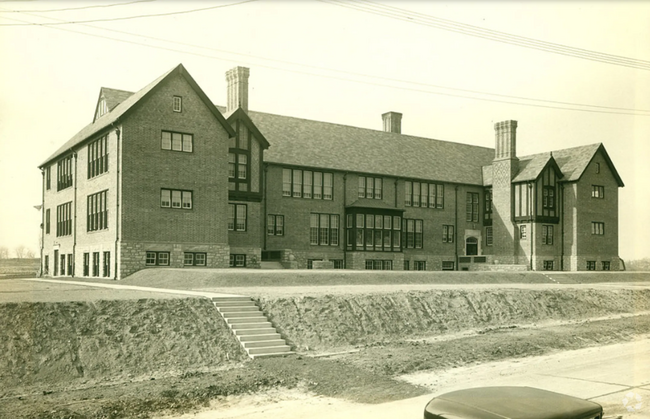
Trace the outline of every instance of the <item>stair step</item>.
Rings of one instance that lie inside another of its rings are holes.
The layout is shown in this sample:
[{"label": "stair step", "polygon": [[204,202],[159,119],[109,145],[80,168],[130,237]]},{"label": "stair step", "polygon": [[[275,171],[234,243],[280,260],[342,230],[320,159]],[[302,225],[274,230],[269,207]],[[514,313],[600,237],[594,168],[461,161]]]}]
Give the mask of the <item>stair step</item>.
[{"label": "stair step", "polygon": [[249,357],[253,359],[259,358],[276,357],[295,355],[296,353],[292,351],[288,351],[290,352],[275,353],[263,354],[252,355],[254,354],[249,354]]},{"label": "stair step", "polygon": [[286,346],[286,342],[282,339],[276,339],[274,340],[269,340],[250,342],[242,342],[243,345],[245,349],[254,348],[273,347]]},{"label": "stair step", "polygon": [[[241,343],[242,342],[246,342],[268,340],[273,340],[281,338],[281,336],[273,327],[268,329],[246,330],[238,331],[237,335]],[[243,334],[243,332],[260,332],[255,334]]]},{"label": "stair step", "polygon": [[248,350],[248,353],[251,355],[268,354],[281,353],[291,352],[291,348],[287,345],[282,345],[280,346],[260,348],[253,348]]},{"label": "stair step", "polygon": [[252,299],[249,297],[213,297],[212,300],[213,302],[220,303],[245,302],[252,302]]},{"label": "stair step", "polygon": [[264,313],[257,311],[259,312],[242,312],[226,313],[222,313],[224,318],[228,319],[243,318],[262,318],[266,319],[266,317],[262,314]]},{"label": "stair step", "polygon": [[270,322],[255,322],[257,323],[253,323],[233,324],[231,325],[232,329],[237,331],[247,329],[273,328]]},{"label": "stair step", "polygon": [[248,306],[243,306],[239,305],[241,306],[219,306],[219,309],[221,313],[242,312],[248,312],[246,311],[254,312],[258,312],[260,311],[258,307],[254,305]]},{"label": "stair step", "polygon": [[226,318],[227,323],[231,325],[249,324],[253,323],[258,324],[256,323],[261,323],[268,322],[265,316],[257,316],[256,317],[230,318]]}]

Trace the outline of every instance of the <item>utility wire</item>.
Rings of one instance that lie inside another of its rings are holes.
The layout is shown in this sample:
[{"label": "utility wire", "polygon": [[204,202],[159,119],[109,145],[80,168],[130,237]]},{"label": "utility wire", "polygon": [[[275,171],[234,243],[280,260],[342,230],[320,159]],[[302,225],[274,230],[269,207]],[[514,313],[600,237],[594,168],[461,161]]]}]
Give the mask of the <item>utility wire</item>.
[{"label": "utility wire", "polygon": [[[306,75],[339,80],[395,89],[476,100],[545,108],[588,112],[640,116],[650,116],[646,114],[640,114],[634,112],[650,112],[650,110],[642,110],[626,108],[603,107],[594,105],[578,104],[571,104],[578,106],[585,106],[618,110],[623,112],[614,112],[605,110],[585,109],[510,101],[477,97],[405,87],[396,86],[361,80],[284,68],[261,64],[254,64],[260,67]],[[241,64],[241,60],[230,59],[171,48],[90,33],[54,26],[45,26],[43,27],[74,33],[135,45],[196,56]],[[234,53],[215,49],[156,38],[151,38],[164,41],[211,50],[246,56],[258,59],[266,59],[261,57],[246,54]],[[412,83],[398,80],[364,75],[359,73],[343,72],[353,75],[365,77],[370,77],[406,83]],[[299,65],[331,71],[339,71],[278,60],[268,59],[268,60],[295,65]],[[123,31],[109,30],[113,32],[120,32],[134,36],[144,36]],[[26,22],[18,19],[4,17],[2,18],[20,22]],[[107,30],[107,29],[91,25],[82,25],[93,28]],[[429,85],[422,83],[413,83],[425,86],[436,87],[435,85]],[[542,100],[520,97],[525,100],[540,101]],[[489,95],[489,93],[476,92],[480,94]],[[46,17],[50,20],[59,20],[54,18]],[[569,102],[556,102],[570,104]],[[515,96],[512,98],[520,98]]]},{"label": "utility wire", "polygon": [[5,24],[0,24],[0,26],[51,26],[75,24],[98,22],[102,22],[126,20],[166,16],[184,14],[221,8],[239,5],[256,1],[259,0],[245,0],[240,2],[223,5],[214,6],[196,9],[165,13],[130,16],[113,18],[97,19],[78,21],[67,21],[44,23],[31,23]]},{"label": "utility wire", "polygon": [[117,6],[123,6],[132,4],[136,3],[149,2],[156,1],[154,0],[135,0],[130,2],[110,4],[104,5],[98,5],[78,7],[68,8],[53,9],[31,10],[6,10],[0,11],[0,13],[23,13],[36,12],[40,13],[47,12],[53,12],[66,11],[87,9],[96,8],[105,8]]},{"label": "utility wire", "polygon": [[492,30],[435,17],[390,6],[379,5],[370,1],[358,0],[356,2],[335,0],[317,0],[322,2],[350,9],[435,28],[517,46],[583,59],[644,70],[650,70],[650,61],[641,60],[562,45]]}]

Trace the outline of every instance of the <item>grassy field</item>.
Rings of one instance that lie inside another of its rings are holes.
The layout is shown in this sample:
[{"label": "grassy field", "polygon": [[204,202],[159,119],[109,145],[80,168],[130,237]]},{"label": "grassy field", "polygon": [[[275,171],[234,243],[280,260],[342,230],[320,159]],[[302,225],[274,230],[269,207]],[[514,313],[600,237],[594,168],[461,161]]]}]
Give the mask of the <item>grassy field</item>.
[{"label": "grassy field", "polygon": [[37,258],[26,258],[18,259],[14,258],[12,259],[0,259],[0,279],[5,278],[15,278],[34,277],[38,275],[40,260]]}]

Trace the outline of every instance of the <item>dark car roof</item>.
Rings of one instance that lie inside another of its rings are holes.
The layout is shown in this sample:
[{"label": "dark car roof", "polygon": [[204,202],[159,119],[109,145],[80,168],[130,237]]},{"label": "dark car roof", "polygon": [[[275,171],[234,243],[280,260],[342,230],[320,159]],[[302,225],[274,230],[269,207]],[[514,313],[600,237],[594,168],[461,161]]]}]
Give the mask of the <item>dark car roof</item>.
[{"label": "dark car roof", "polygon": [[528,387],[481,387],[456,391],[437,396],[428,403],[425,409],[425,418],[499,419],[576,419],[593,418],[599,415],[603,409],[599,404],[559,393]]}]

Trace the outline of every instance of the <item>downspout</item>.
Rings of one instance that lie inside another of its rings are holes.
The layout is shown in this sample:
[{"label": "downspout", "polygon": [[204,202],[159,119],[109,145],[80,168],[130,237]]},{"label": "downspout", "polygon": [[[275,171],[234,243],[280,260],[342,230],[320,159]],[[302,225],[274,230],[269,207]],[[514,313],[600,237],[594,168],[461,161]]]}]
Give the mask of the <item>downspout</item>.
[{"label": "downspout", "polygon": [[347,269],[347,249],[348,233],[347,218],[347,214],[345,210],[347,202],[347,178],[348,172],[344,172],[343,175],[343,219],[341,224],[343,224],[345,233],[343,243],[343,251],[344,249],[343,258],[343,267]]},{"label": "downspout", "polygon": [[560,231],[561,248],[560,271],[564,271],[564,230],[565,226],[564,225],[565,221],[564,214],[564,185],[562,182],[560,185],[560,218],[560,223],[561,233]]},{"label": "downspout", "polygon": [[42,188],[42,204],[41,209],[42,213],[41,216],[42,221],[41,224],[41,237],[40,260],[41,262],[40,277],[44,277],[44,259],[43,261],[44,246],[45,224],[45,216],[46,210],[44,205],[45,183],[45,170],[41,168],[42,179],[43,177]]},{"label": "downspout", "polygon": [[531,227],[529,242],[530,240],[530,247],[529,268],[532,272],[533,268],[533,256],[534,249],[533,244],[535,236],[534,231],[535,221],[534,223],[535,216],[537,212],[537,206],[535,205],[536,201],[535,196],[536,192],[536,188],[534,188],[532,183],[528,182],[529,194],[529,200],[530,198],[529,207],[531,215],[529,219]]},{"label": "downspout", "polygon": [[[115,218],[116,228],[115,226],[116,233],[114,257],[114,279],[119,281],[118,262],[118,249],[120,236],[119,231],[121,217],[120,210],[120,163],[121,159],[120,150],[120,131],[119,127],[115,127],[116,139],[116,211]],[[114,127],[114,124],[111,125]]]},{"label": "downspout", "polygon": [[455,189],[455,212],[454,217],[455,215],[454,226],[454,242],[455,262],[455,270],[459,270],[458,261],[458,245],[459,247],[458,238],[458,187],[456,184]]},{"label": "downspout", "polygon": [[262,176],[263,176],[262,182],[263,188],[262,194],[263,204],[263,214],[264,214],[262,222],[263,248],[266,252],[267,248],[267,238],[268,234],[266,225],[268,217],[267,208],[267,204],[268,170],[268,165],[264,163],[263,166]]},{"label": "downspout", "polygon": [[73,252],[72,269],[72,273],[71,277],[75,277],[76,257],[77,230],[77,207],[78,203],[77,199],[78,179],[78,175],[77,171],[78,165],[77,152],[73,152],[74,162],[75,160],[74,177],[74,211],[73,234]]}]

